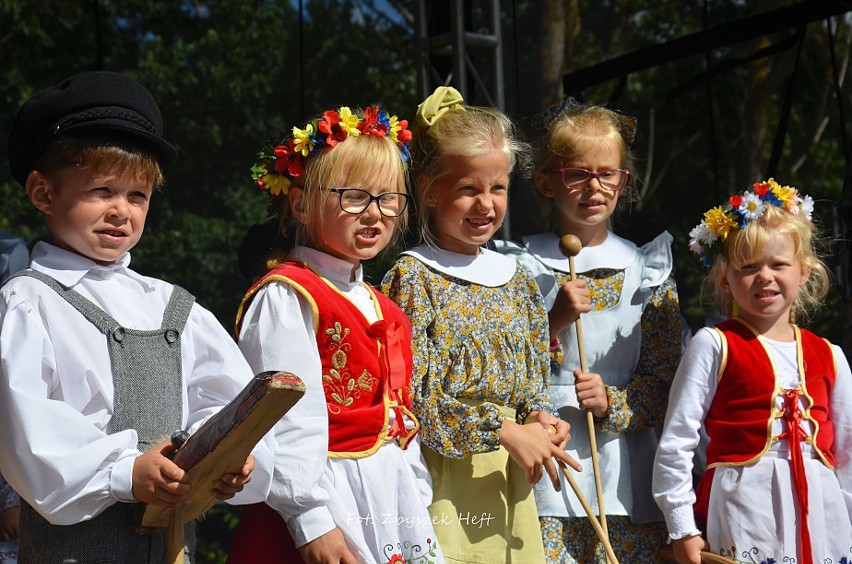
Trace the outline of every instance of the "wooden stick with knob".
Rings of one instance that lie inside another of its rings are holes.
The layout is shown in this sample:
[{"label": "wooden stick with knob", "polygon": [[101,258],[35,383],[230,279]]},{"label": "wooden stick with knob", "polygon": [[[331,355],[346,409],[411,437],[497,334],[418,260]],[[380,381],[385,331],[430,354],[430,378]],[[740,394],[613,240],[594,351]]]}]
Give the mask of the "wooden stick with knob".
[{"label": "wooden stick with knob", "polygon": [[[592,509],[575,479],[564,462],[557,458],[556,462],[585,511],[594,529],[604,548],[608,562],[612,564],[619,564],[612,548],[608,536],[604,531],[597,517],[594,513]],[[550,434],[556,434],[556,427],[551,424],[548,430]]]},{"label": "wooden stick with knob", "polygon": [[[591,410],[585,409],[589,437],[593,469],[600,519],[600,524],[604,534],[609,541],[600,474],[594,419]],[[574,265],[574,258],[582,249],[582,244],[579,238],[572,234],[566,234],[559,239],[559,251],[568,258],[571,279],[575,281],[576,277]],[[581,372],[587,371],[584,347],[584,341],[581,321],[579,317],[575,322]]]}]

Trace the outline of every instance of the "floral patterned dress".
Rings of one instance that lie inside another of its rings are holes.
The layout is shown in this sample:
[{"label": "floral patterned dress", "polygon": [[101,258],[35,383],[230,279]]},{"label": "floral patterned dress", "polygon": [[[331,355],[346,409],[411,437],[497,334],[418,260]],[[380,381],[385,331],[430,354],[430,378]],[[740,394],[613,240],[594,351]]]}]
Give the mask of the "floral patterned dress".
[{"label": "floral patterned dress", "polygon": [[[664,421],[669,390],[681,353],[681,318],[676,287],[672,276],[671,236],[665,232],[641,248],[611,233],[600,246],[583,248],[575,259],[576,273],[587,283],[592,311],[582,316],[587,370],[601,374],[609,400],[608,416],[595,422],[600,469],[610,540],[617,557],[624,562],[656,562],[656,552],[666,544],[664,520],[651,495],[653,458],[657,443],[656,428]],[[535,489],[548,563],[605,562],[605,554],[579,501],[563,479],[562,492],[556,493],[548,483],[540,482]],[[561,362],[554,365],[549,396],[562,418],[572,423],[572,438],[566,449],[586,470],[574,475],[590,506],[598,512],[586,418],[577,401],[572,372],[580,367],[576,333],[573,324],[558,333],[564,355]],[[552,306],[559,288],[570,279],[570,264],[558,249],[558,238],[551,232],[524,238],[525,248],[509,242],[494,242],[498,251],[514,256],[534,274],[547,305]]]},{"label": "floral patterned dress", "polygon": [[[487,250],[473,257],[427,247],[416,247],[400,257],[384,279],[383,291],[404,310],[412,323],[414,368],[412,383],[414,410],[420,422],[425,455],[433,480],[433,504],[429,507],[447,562],[542,562],[543,556],[533,497],[520,469],[498,443],[503,421],[509,416],[521,423],[531,411],[552,410],[546,390],[549,373],[548,326],[543,301],[530,274],[512,259]],[[464,529],[463,534],[453,531],[455,525]]]}]

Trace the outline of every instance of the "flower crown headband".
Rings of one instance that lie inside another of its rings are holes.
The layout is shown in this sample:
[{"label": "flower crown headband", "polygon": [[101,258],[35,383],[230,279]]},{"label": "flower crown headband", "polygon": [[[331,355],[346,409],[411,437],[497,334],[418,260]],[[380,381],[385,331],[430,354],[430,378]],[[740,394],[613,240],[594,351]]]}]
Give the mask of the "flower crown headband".
[{"label": "flower crown headband", "polygon": [[814,207],[813,199],[809,196],[802,196],[794,187],[782,186],[771,177],[769,180],[755,183],[752,191],[747,191],[731,196],[726,204],[715,207],[705,212],[703,220],[689,232],[689,249],[702,257],[706,265],[711,265],[713,261],[708,252],[717,241],[725,242],[731,231],[745,228],[749,222],[763,216],[770,205],[778,207],[793,215],[804,214],[807,219],[811,220]]},{"label": "flower crown headband", "polygon": [[[576,115],[596,106],[582,103],[571,97],[566,97],[562,101],[547,108],[532,118],[531,122],[534,127],[538,129],[545,130],[551,126],[556,120],[565,115]],[[636,118],[611,109],[600,106],[614,115],[619,126],[622,134],[628,145],[634,141],[636,135],[638,122]]]},{"label": "flower crown headband", "polygon": [[251,168],[253,179],[261,189],[268,190],[273,197],[288,194],[292,181],[304,174],[304,163],[307,158],[326,147],[330,149],[349,138],[369,134],[380,138],[388,137],[400,147],[402,161],[407,162],[410,157],[408,145],[412,135],[406,120],[399,120],[396,115],[388,116],[387,112],[376,106],[366,108],[362,117],[354,113],[349,107],[344,106],[336,110],[326,110],[320,118],[312,120],[302,129],[293,126],[292,136],[276,145],[269,143],[265,145],[257,155],[257,160]]}]

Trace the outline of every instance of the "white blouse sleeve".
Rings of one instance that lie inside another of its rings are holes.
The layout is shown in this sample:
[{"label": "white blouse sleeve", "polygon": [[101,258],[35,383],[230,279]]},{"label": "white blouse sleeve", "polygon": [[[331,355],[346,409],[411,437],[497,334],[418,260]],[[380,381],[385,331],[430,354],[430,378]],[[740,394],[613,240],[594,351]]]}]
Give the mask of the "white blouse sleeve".
[{"label": "white blouse sleeve", "polygon": [[276,443],[274,476],[267,503],[282,515],[298,547],[332,530],[335,524],[327,507],[329,492],[323,485],[327,477],[328,433],[327,409],[321,376],[322,369],[313,327],[314,319],[311,305],[289,285],[274,282],[266,285],[255,295],[244,316],[239,339],[239,346],[255,373],[270,370],[284,370],[299,376],[305,384],[306,393],[275,426]]},{"label": "white blouse sleeve", "polygon": [[653,476],[653,495],[665,516],[670,538],[677,539],[699,533],[694,520],[692,507],[696,499],[693,488],[692,475],[695,454],[699,448],[701,428],[717,388],[716,376],[720,365],[721,341],[716,331],[704,327],[691,339],[681,360],[670,391],[669,406],[656,455]]},{"label": "white blouse sleeve", "polygon": [[835,459],[835,470],[844,498],[848,513],[852,518],[852,412],[850,408],[852,404],[852,374],[847,360],[842,350],[839,347],[832,345],[837,365],[837,373],[835,383],[830,399],[830,417],[834,427],[835,437],[834,447]]}]

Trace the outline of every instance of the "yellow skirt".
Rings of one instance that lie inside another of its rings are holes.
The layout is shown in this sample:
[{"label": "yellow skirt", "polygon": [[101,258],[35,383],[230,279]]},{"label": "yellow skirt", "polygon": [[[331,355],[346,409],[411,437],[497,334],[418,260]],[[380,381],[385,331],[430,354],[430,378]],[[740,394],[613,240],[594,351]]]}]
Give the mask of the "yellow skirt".
[{"label": "yellow skirt", "polygon": [[[424,446],[422,450],[433,480],[433,501],[429,508],[436,534],[447,563],[466,563],[489,564],[506,563],[541,564],[545,561],[542,539],[534,497],[523,472],[502,446],[496,451],[461,459],[447,458]],[[498,406],[508,419],[515,420],[515,410],[502,406]]]}]

